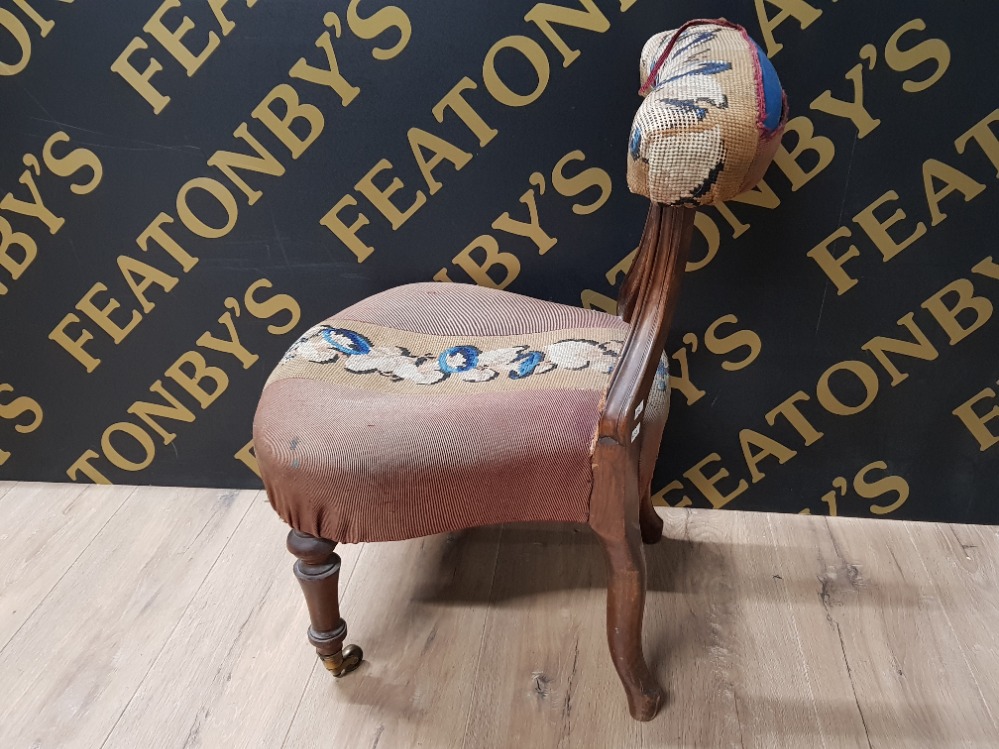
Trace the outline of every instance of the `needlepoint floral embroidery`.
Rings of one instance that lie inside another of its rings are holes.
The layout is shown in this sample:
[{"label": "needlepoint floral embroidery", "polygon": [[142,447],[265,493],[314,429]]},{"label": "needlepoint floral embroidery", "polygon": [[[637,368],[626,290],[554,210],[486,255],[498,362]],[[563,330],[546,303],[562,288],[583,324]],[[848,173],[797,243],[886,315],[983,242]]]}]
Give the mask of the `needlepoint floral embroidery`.
[{"label": "needlepoint floral embroidery", "polygon": [[[613,371],[623,344],[621,340],[598,341],[583,339],[566,339],[535,348],[526,343],[487,350],[468,344],[459,344],[440,351],[418,352],[396,345],[381,345],[358,331],[321,324],[309,330],[294,343],[282,359],[282,364],[302,360],[322,365],[338,365],[350,373],[360,375],[379,375],[394,381],[406,381],[423,385],[432,385],[451,379],[472,383],[488,382],[501,377],[517,380],[543,375],[554,370],[592,370],[608,375]],[[665,382],[665,367],[661,365],[659,381]]]},{"label": "needlepoint floral embroidery", "polygon": [[641,65],[642,93],[646,97],[634,119],[628,146],[628,188],[659,203],[674,205],[705,205],[728,199],[755,185],[775,151],[786,120],[783,91],[773,66],[743,28],[721,19],[714,21],[694,21],[689,25],[653,36],[643,48]]}]

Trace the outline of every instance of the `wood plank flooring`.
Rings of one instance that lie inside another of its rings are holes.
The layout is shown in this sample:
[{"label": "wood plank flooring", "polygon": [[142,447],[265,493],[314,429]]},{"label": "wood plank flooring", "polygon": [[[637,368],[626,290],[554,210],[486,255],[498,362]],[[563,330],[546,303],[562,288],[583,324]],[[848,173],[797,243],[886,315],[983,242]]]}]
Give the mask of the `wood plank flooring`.
[{"label": "wood plank flooring", "polygon": [[307,613],[283,544],[286,531],[261,492],[92,486],[0,482],[0,747],[209,747],[456,747],[959,747],[999,747],[999,528],[692,510],[665,510],[666,540],[647,550],[649,582],[645,632],[646,653],[670,700],[654,722],[632,722],[607,651],[604,631],[605,575],[600,547],[583,527],[504,526],[396,543],[343,546],[340,595],[351,641],[363,646],[367,659],[357,672],[336,681],[318,664],[306,639]]}]

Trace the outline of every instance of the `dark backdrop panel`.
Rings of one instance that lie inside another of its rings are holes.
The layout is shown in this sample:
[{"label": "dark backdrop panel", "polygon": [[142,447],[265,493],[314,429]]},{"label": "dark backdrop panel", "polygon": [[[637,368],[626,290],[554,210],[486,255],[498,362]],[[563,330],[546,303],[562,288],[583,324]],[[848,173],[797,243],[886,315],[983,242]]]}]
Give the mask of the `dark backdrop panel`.
[{"label": "dark backdrop panel", "polygon": [[[0,475],[2,479],[258,487],[249,442],[253,406],[270,369],[298,332],[350,303],[392,285],[433,278],[499,284],[514,292],[611,310],[625,259],[638,242],[646,205],[623,181],[629,123],[638,104],[637,55],[648,36],[694,17],[725,17],[742,24],[768,49],[787,89],[793,121],[781,155],[755,197],[703,211],[675,328],[668,345],[676,390],[653,489],[669,504],[999,523],[998,267],[994,239],[999,154],[992,4],[864,3],[792,0],[634,1],[556,2],[591,15],[551,26],[559,46],[527,18],[552,11],[534,2],[292,2],[231,0],[225,4],[27,0],[0,13],[0,277]],[[238,167],[244,190],[213,163],[217,151],[251,151],[234,133],[240,125],[273,158],[265,174]],[[434,167],[431,191],[407,140],[415,127],[460,148],[460,170],[446,159]],[[501,213],[525,220],[527,191],[534,190],[541,227],[558,242],[542,255],[532,240],[491,227]],[[397,177],[404,185],[388,199],[401,210],[426,201],[395,228],[357,185],[384,159],[392,165],[371,178],[383,190]],[[373,250],[363,261],[321,221],[345,195],[356,201],[338,214],[347,225],[365,215],[356,237]],[[435,117],[434,106],[467,77],[463,98],[477,119],[470,128],[452,108]],[[291,73],[298,60],[328,68],[325,44],[333,48],[341,80]],[[461,252],[482,234],[494,237],[508,264],[487,266],[484,251]],[[171,237],[139,244],[152,224]],[[132,44],[131,75],[115,63]],[[487,79],[490,58],[502,84]],[[271,97],[271,122],[259,108]]]}]

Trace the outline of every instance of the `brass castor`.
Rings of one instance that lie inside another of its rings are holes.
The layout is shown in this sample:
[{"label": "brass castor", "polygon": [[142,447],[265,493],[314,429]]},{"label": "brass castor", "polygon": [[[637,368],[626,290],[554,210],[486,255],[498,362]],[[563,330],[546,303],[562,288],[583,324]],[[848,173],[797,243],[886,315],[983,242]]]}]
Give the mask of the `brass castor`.
[{"label": "brass castor", "polygon": [[363,651],[359,646],[353,645],[348,645],[339,652],[329,655],[319,655],[320,659],[326,668],[334,677],[339,678],[344,676],[357,668],[363,659]]}]

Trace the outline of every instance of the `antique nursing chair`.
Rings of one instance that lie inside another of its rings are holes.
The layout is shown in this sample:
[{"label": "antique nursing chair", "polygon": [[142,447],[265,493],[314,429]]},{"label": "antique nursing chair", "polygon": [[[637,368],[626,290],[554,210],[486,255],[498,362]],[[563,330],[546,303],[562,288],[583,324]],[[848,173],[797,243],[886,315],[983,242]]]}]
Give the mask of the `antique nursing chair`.
[{"label": "antique nursing chair", "polygon": [[645,596],[644,544],[660,540],[663,524],[650,503],[650,485],[670,401],[664,346],[683,275],[696,207],[732,197],[757,183],[775,153],[786,118],[783,91],[768,59],[740,26],[718,20],[693,22],[650,38],[641,54],[642,103],[631,131],[628,159],[628,187],[652,201],[637,255],[619,294],[619,317],[476,286],[450,283],[418,283],[390,289],[356,303],[306,331],[290,348],[266,383],[253,424],[256,451],[267,494],[275,510],[291,527],[287,543],[310,611],[309,639],[334,677],[348,673],[362,662],[361,648],[343,644],[347,630],[339,609],[337,544],[399,540],[493,524],[532,521],[588,523],[601,542],[609,568],[607,619],[608,644],[634,719],[651,720],[664,697],[643,656],[641,631]]}]

